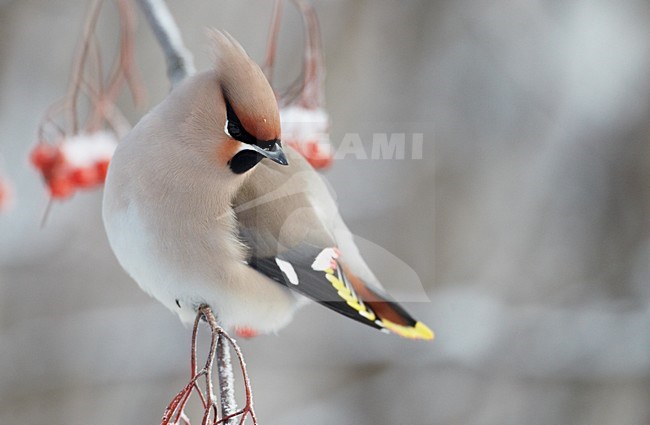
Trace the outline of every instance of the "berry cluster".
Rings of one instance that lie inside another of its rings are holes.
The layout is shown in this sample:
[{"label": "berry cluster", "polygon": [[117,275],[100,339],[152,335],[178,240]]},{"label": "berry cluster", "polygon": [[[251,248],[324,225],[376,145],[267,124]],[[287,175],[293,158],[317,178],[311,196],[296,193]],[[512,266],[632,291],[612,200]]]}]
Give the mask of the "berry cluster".
[{"label": "berry cluster", "polygon": [[316,169],[324,169],[329,167],[333,160],[329,147],[318,141],[313,139],[309,140],[290,139],[285,142],[297,151]]},{"label": "berry cluster", "polygon": [[290,146],[300,153],[316,169],[321,169],[328,168],[331,164],[333,160],[333,156],[328,134],[329,118],[326,112],[322,108],[314,109],[310,109],[298,106],[291,106],[283,108],[280,112],[282,127],[282,136],[283,142]]},{"label": "berry cluster", "polygon": [[47,186],[51,197],[57,199],[66,199],[70,197],[79,189],[89,189],[101,186],[105,180],[109,163],[116,145],[114,138],[106,133],[94,133],[90,135],[79,135],[66,140],[56,145],[40,143],[32,150],[30,157],[31,163],[40,171]]}]

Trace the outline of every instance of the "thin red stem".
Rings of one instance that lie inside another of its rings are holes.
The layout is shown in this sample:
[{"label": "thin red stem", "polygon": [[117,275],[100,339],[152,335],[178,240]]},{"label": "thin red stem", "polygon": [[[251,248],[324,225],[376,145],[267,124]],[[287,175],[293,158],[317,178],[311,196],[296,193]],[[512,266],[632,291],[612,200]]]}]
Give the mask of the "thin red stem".
[{"label": "thin red stem", "polygon": [[69,93],[67,97],[70,103],[70,120],[73,134],[78,133],[78,124],[77,105],[78,97],[81,86],[82,78],[93,34],[97,25],[100,10],[104,0],[96,0],[90,10],[84,31],[82,47],[73,71],[73,75],[69,89]]},{"label": "thin red stem", "polygon": [[280,31],[281,18],[284,4],[282,0],[275,0],[267,44],[266,56],[263,68],[264,73],[266,76],[269,83],[272,83],[274,71],[275,61],[277,50],[277,42]]}]

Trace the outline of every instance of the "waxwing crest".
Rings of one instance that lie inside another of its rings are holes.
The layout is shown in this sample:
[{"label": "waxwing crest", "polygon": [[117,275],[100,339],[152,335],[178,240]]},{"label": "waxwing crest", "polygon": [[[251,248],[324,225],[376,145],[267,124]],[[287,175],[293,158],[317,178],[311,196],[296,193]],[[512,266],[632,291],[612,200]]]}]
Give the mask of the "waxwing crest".
[{"label": "waxwing crest", "polygon": [[280,118],[276,98],[270,85],[260,68],[246,53],[242,46],[231,36],[227,33],[215,30],[209,30],[209,36],[214,44],[215,67],[220,83],[220,87],[227,105],[237,117],[246,131],[258,140],[265,141],[280,140]]},{"label": "waxwing crest", "polygon": [[232,55],[236,55],[243,56],[247,58],[248,56],[245,50],[238,41],[227,32],[214,29],[207,29],[207,35],[212,43],[212,53],[214,56],[214,64],[217,66]]}]

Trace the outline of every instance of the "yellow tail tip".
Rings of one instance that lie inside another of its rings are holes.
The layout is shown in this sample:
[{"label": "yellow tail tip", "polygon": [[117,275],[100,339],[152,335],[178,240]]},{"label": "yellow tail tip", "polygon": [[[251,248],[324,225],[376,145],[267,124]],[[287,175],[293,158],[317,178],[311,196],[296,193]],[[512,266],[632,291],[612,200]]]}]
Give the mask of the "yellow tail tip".
[{"label": "yellow tail tip", "polygon": [[434,333],[428,326],[423,323],[418,321],[413,329],[414,329],[419,339],[429,340],[433,340],[435,338],[435,334]]},{"label": "yellow tail tip", "polygon": [[435,336],[434,332],[424,324],[418,321],[414,326],[407,326],[399,325],[385,319],[382,319],[382,323],[385,328],[389,330],[402,337],[412,339],[433,340]]}]

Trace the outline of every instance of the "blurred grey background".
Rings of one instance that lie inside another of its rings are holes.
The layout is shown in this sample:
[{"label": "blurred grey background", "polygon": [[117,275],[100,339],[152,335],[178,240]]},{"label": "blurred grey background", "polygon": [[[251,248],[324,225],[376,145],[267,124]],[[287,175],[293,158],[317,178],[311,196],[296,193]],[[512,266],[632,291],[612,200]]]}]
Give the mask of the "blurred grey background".
[{"label": "blurred grey background", "polygon": [[[299,312],[294,323],[277,335],[243,341],[261,424],[417,424],[523,424],[650,425],[650,4],[645,0],[447,0],[316,0],[328,63],[327,94],[334,146],[348,133],[359,133],[369,150],[373,132],[424,133],[422,160],[338,160],[326,174],[352,232],[404,261],[403,268],[385,260],[377,249],[364,250],[370,263],[391,291],[400,292],[403,277],[416,272],[431,302],[410,302],[406,307],[438,333],[433,343],[407,341],[384,335],[312,305]],[[38,228],[47,201],[41,181],[26,161],[42,111],[64,94],[87,3],[70,0],[1,0],[0,5],[0,152],[18,193],[14,209],[0,216],[0,424],[158,424],[165,406],[187,380],[190,332],[170,313],[140,291],[118,266],[107,244],[100,218],[101,193],[91,192],[54,206],[46,228]],[[262,60],[272,4],[269,0],[169,0],[199,70],[210,65],[205,27],[224,28],[237,37],[255,59]],[[169,87],[161,52],[142,17],[137,36],[137,59],[148,90],[150,107],[163,99]],[[285,87],[298,73],[303,41],[298,13],[287,6],[280,42],[278,84]],[[110,47],[118,21],[112,5],[103,14],[100,33]],[[143,113],[123,105],[133,123]]]}]

